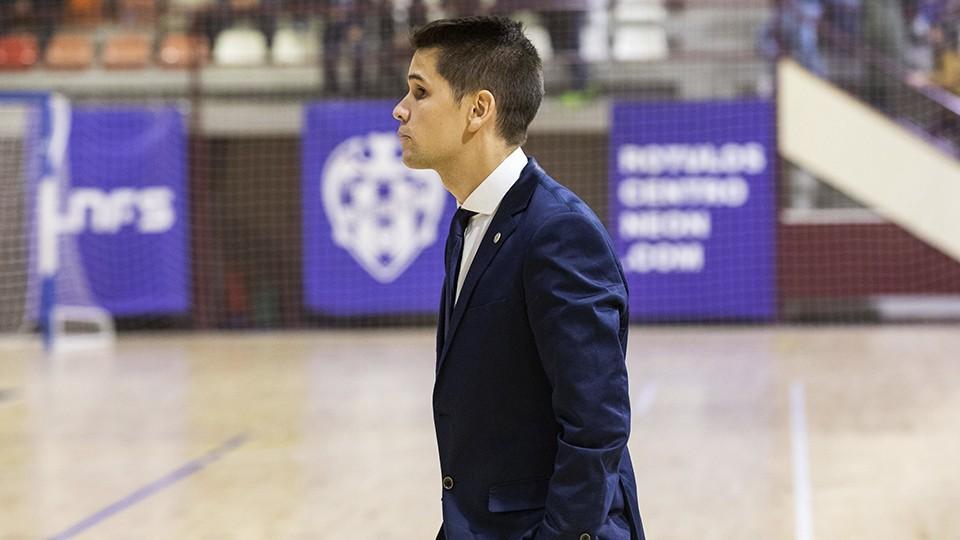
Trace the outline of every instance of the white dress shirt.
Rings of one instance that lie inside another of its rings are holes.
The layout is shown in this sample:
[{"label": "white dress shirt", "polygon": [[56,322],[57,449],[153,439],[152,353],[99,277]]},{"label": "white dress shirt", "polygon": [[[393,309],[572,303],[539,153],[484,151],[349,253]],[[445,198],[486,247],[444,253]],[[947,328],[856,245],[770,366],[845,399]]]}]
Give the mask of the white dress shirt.
[{"label": "white dress shirt", "polygon": [[468,223],[464,233],[463,250],[454,303],[456,303],[467,274],[480,245],[502,200],[510,189],[514,185],[528,161],[524,152],[518,147],[468,196],[461,206],[466,209],[477,213]]}]

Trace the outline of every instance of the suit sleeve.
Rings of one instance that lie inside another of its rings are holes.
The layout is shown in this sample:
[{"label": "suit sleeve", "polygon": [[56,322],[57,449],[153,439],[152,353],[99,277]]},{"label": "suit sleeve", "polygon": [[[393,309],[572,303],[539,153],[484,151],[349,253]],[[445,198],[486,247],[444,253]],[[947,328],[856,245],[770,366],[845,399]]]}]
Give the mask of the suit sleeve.
[{"label": "suit sleeve", "polygon": [[536,539],[575,538],[586,532],[595,537],[595,531],[607,518],[615,492],[619,487],[619,466],[629,436],[630,418],[627,376],[624,356],[627,318],[627,293],[622,274],[607,236],[596,222],[574,212],[566,212],[552,217],[543,223],[532,239],[531,248],[524,263],[523,282],[529,319],[541,361],[552,388],[552,402],[555,418],[560,427],[557,453],[546,502],[546,511]]}]

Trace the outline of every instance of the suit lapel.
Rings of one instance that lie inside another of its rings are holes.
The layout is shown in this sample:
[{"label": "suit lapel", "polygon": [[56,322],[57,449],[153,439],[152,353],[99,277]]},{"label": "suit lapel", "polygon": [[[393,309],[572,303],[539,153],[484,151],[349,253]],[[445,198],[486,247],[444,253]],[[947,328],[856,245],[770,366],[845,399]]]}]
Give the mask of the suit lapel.
[{"label": "suit lapel", "polygon": [[[540,169],[535,160],[531,158],[518,179],[505,196],[484,236],[468,272],[453,311],[449,327],[440,329],[445,336],[437,367],[438,374],[464,314],[468,307],[473,293],[486,269],[517,226],[521,213],[525,210],[539,178],[535,172]],[[496,243],[493,239],[497,234],[501,236]]]},{"label": "suit lapel", "polygon": [[444,347],[445,341],[444,337],[446,330],[445,317],[444,317],[446,306],[446,279],[441,290],[440,307],[439,305],[438,327],[436,345],[437,370],[439,370],[439,360]]}]

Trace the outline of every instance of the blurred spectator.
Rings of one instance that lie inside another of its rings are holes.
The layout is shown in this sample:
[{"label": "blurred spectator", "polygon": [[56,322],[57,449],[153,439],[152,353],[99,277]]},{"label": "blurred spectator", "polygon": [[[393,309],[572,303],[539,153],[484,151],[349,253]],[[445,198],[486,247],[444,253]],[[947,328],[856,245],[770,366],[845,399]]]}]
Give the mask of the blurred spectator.
[{"label": "blurred spectator", "polygon": [[939,38],[942,43],[941,48],[935,58],[934,70],[930,78],[931,82],[952,92],[960,96],[960,52],[957,51],[958,45],[957,34],[956,30],[951,30],[943,33],[941,38]]},{"label": "blurred spectator", "polygon": [[428,17],[428,10],[424,0],[411,0],[408,10],[408,27],[411,32],[417,28],[426,24]]},{"label": "blurred spectator", "polygon": [[770,19],[761,31],[760,46],[762,53],[771,60],[782,54],[787,54],[811,71],[821,76],[827,75],[827,68],[819,47],[818,31],[823,11],[821,0],[784,0],[779,10],[774,11]]},{"label": "blurred spectator", "polygon": [[115,0],[112,8],[115,12],[115,19],[120,23],[126,26],[148,26],[154,23],[157,13],[158,6],[156,1],[152,0]]},{"label": "blurred spectator", "polygon": [[45,47],[60,20],[60,16],[63,10],[63,0],[0,0],[0,36],[19,31],[27,31],[36,34],[38,45],[41,50]]},{"label": "blurred spectator", "polygon": [[16,31],[30,31],[34,30],[34,25],[32,20],[34,15],[32,2],[28,0],[0,0],[0,35],[6,34]]},{"label": "blurred spectator", "polygon": [[218,34],[224,30],[240,23],[250,24],[260,30],[266,36],[268,48],[271,44],[276,28],[276,16],[279,9],[280,0],[217,0],[213,5],[198,11],[194,19],[193,33],[206,35],[208,42],[214,43]]},{"label": "blurred spectator", "polygon": [[931,6],[935,2],[929,2],[927,6],[922,5],[918,16],[928,25],[931,47],[933,72],[931,76],[931,82],[947,89],[956,94],[960,94],[960,36],[958,32],[960,28],[960,0],[942,0]]},{"label": "blurred spectator", "polygon": [[908,33],[903,0],[869,0],[863,4],[862,17],[863,40],[873,53],[892,63],[906,64],[908,45],[907,37]]},{"label": "blurred spectator", "polygon": [[903,0],[869,0],[863,3],[862,16],[862,39],[867,51],[865,78],[869,101],[875,106],[886,113],[899,116],[897,95],[903,83],[905,70],[909,65],[907,30]]},{"label": "blurred spectator", "polygon": [[324,92],[338,95],[342,90],[339,73],[340,64],[345,50],[349,53],[351,62],[352,88],[354,93],[360,93],[364,87],[365,26],[366,17],[371,7],[368,0],[322,0],[324,20],[324,27],[322,40],[324,80]]},{"label": "blurred spectator", "polygon": [[480,0],[443,0],[441,4],[446,17],[450,18],[470,16],[474,16],[483,14],[483,7]]},{"label": "blurred spectator", "polygon": [[827,20],[831,27],[838,33],[845,37],[849,43],[853,43],[859,39],[860,33],[861,5],[863,0],[827,0],[826,4]]},{"label": "blurred spectator", "polygon": [[315,2],[311,0],[277,0],[277,9],[293,16],[295,23],[304,22],[315,12],[314,7]]},{"label": "blurred spectator", "polygon": [[572,90],[579,92],[586,90],[588,81],[588,68],[580,53],[580,32],[586,21],[587,11],[590,7],[590,0],[498,0],[494,7],[494,13],[509,15],[524,10],[533,11],[539,15],[550,37],[552,47],[558,57],[568,65],[570,76],[570,85]]},{"label": "blurred spectator", "polygon": [[102,19],[104,9],[103,0],[66,0],[65,13],[68,22],[85,26],[96,25],[100,23]]},{"label": "blurred spectator", "polygon": [[376,33],[379,37],[378,68],[377,72],[379,78],[378,87],[387,93],[393,92],[398,85],[402,85],[405,75],[401,75],[400,66],[402,59],[402,46],[398,41],[394,16],[394,0],[376,0],[374,8],[374,17],[376,21]]},{"label": "blurred spectator", "polygon": [[935,58],[942,52],[945,35],[956,31],[956,26],[960,21],[958,17],[960,9],[960,0],[919,0],[915,6],[910,6],[910,28],[913,40],[929,54],[931,68],[935,62]]}]

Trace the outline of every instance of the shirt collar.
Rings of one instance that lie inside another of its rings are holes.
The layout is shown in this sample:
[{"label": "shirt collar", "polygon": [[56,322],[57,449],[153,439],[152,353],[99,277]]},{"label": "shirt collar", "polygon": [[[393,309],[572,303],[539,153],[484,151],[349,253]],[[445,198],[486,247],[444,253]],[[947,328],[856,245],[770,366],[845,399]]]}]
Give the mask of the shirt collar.
[{"label": "shirt collar", "polygon": [[519,146],[468,196],[461,206],[466,209],[484,215],[493,215],[507,193],[519,178],[521,173],[528,162],[527,157]]}]

